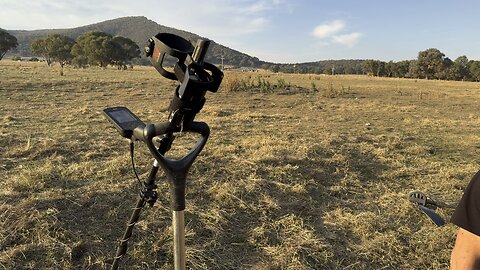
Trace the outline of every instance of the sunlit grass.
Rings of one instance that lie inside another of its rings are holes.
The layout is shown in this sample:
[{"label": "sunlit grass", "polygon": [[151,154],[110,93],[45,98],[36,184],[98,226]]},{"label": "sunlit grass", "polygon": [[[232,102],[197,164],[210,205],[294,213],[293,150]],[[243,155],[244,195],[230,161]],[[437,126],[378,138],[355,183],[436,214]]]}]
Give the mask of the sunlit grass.
[{"label": "sunlit grass", "polygon": [[[206,105],[196,120],[208,122],[212,131],[209,141],[191,169],[187,190],[187,266],[193,269],[446,269],[455,231],[455,226],[436,227],[408,203],[407,194],[415,189],[448,201],[456,201],[472,175],[477,171],[479,162],[478,107],[480,83],[378,78],[363,76],[339,76],[226,72],[224,84],[217,94],[208,93]],[[66,69],[63,77],[43,64],[0,61],[0,253],[0,269],[107,269],[138,195],[139,186],[132,173],[127,144],[102,116],[101,109],[110,106],[126,106],[146,122],[164,122],[175,83],[162,78],[152,67],[137,67],[126,72],[113,69]],[[172,236],[167,182],[160,173],[158,183],[159,200],[153,208],[146,208],[135,230],[126,259],[121,262],[125,269],[172,269]],[[137,142],[135,157],[139,173],[144,177],[153,161],[145,147]],[[439,210],[447,219],[452,211]],[[187,149],[180,144],[175,155]]]}]

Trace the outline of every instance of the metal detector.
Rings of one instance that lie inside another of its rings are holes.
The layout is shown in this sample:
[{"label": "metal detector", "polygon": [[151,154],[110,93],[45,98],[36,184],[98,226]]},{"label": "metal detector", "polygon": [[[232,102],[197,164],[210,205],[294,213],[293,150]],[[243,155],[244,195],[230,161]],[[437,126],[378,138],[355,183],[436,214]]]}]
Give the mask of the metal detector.
[{"label": "metal detector", "polygon": [[[132,234],[134,225],[138,222],[142,208],[147,204],[153,206],[158,196],[156,190],[155,177],[161,166],[169,182],[170,187],[171,207],[173,213],[174,249],[174,262],[175,270],[184,270],[186,266],[185,241],[185,222],[184,218],[186,181],[189,169],[207,142],[210,132],[208,124],[194,121],[195,116],[202,108],[205,103],[205,95],[207,91],[217,92],[223,78],[223,73],[214,65],[203,61],[211,41],[204,39],[198,39],[195,48],[190,42],[179,36],[167,33],[160,33],[150,39],[148,45],[145,49],[147,57],[151,63],[162,76],[180,83],[176,88],[169,107],[168,121],[155,124],[146,124],[125,107],[116,107],[104,109],[103,113],[114,125],[122,137],[130,139],[130,151],[133,163],[134,141],[140,141],[146,144],[154,159],[153,165],[149,174],[143,183],[143,188],[116,252],[111,269],[118,269],[120,259],[126,254],[128,241]],[[196,144],[186,155],[179,159],[169,159],[164,155],[170,150],[176,132],[189,132],[201,135]],[[174,63],[173,70],[166,70],[165,63],[173,59]],[[138,180],[138,176],[133,164],[134,171]]]},{"label": "metal detector", "polygon": [[446,221],[434,210],[437,208],[448,208],[452,209],[456,208],[457,203],[453,204],[446,203],[442,201],[433,199],[434,198],[429,197],[424,193],[420,191],[413,191],[409,193],[408,198],[411,203],[422,212],[429,217],[434,224],[439,227],[445,225]]}]

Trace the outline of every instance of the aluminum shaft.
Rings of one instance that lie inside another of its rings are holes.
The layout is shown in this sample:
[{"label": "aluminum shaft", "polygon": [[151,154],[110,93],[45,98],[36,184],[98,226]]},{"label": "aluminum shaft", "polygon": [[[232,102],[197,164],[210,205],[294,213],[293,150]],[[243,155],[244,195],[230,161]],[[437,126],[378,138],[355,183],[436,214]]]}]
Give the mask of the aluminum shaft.
[{"label": "aluminum shaft", "polygon": [[174,264],[175,270],[186,270],[186,263],[185,240],[185,227],[184,214],[184,210],[179,211],[173,211],[173,219],[174,241]]}]

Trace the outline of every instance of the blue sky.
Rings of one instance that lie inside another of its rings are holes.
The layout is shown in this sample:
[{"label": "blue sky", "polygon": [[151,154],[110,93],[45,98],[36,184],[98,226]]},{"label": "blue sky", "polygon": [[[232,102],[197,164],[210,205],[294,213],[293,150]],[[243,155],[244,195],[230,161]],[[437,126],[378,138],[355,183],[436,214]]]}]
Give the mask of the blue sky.
[{"label": "blue sky", "polygon": [[69,28],[85,25],[124,16],[144,16],[160,24],[196,33],[209,38],[221,44],[267,61],[283,63],[292,63],[334,59],[377,59],[385,61],[392,60],[396,61],[416,58],[419,51],[434,47],[453,60],[459,56],[465,55],[470,59],[480,60],[480,1],[466,0],[451,1],[443,0],[405,0],[401,1],[377,0],[364,1],[360,0],[309,0],[179,0],[175,1],[158,0],[138,1],[124,0],[109,1],[97,0],[34,0],[27,3],[16,0],[0,0],[0,27],[9,30],[21,30]]}]

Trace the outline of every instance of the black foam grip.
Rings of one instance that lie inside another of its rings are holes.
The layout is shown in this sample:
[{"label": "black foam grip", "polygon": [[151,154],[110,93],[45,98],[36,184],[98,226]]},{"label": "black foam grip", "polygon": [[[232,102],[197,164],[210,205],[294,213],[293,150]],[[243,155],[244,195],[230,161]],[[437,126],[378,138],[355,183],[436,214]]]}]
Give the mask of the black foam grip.
[{"label": "black foam grip", "polygon": [[181,211],[185,209],[186,204],[185,195],[186,183],[186,179],[182,180],[183,179],[174,179],[172,184],[170,184],[171,203],[171,210],[176,211]]}]

